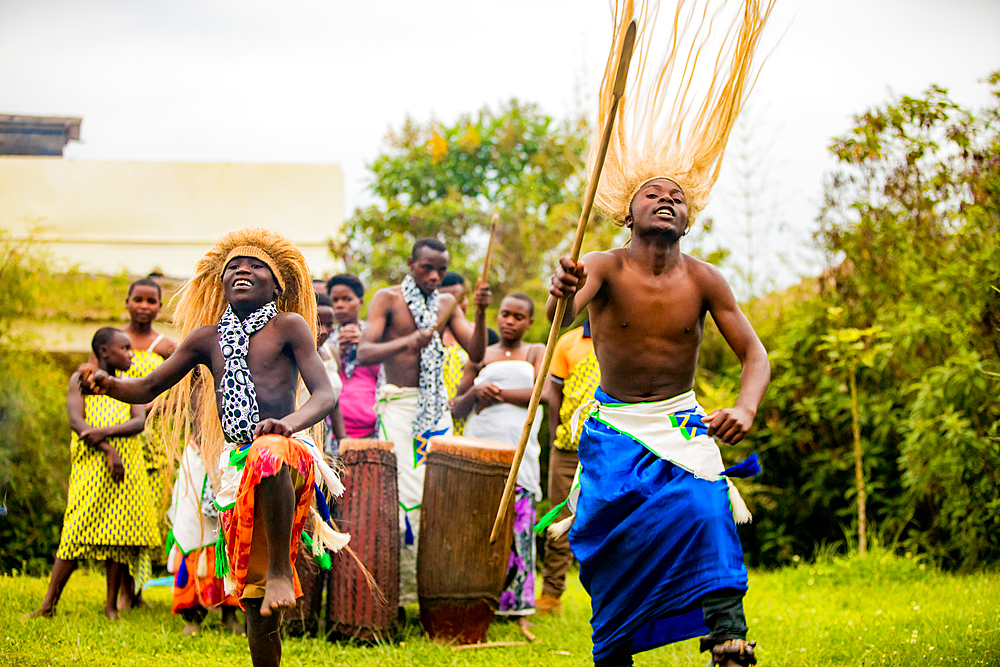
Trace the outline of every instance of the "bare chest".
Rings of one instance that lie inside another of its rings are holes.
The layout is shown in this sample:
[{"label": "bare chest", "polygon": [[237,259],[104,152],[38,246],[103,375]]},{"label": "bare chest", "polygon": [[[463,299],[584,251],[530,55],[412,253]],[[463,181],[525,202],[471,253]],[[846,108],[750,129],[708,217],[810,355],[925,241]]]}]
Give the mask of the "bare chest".
[{"label": "bare chest", "polygon": [[398,300],[391,308],[383,337],[384,340],[394,340],[410,334],[417,330],[417,327],[413,316],[406,302],[400,296]]},{"label": "bare chest", "polygon": [[[271,388],[294,383],[297,378],[297,369],[288,343],[280,337],[270,324],[250,337],[246,355],[243,360],[249,370],[254,384],[259,386],[263,383]],[[211,351],[211,364],[216,387],[222,382],[226,371],[226,360],[217,337]]]},{"label": "bare chest", "polygon": [[591,312],[596,338],[602,335],[615,338],[656,339],[679,343],[687,341],[695,342],[701,339],[706,309],[704,297],[698,284],[681,271],[671,275],[652,276],[635,271],[624,270],[612,280],[606,280],[600,296],[591,304]]}]

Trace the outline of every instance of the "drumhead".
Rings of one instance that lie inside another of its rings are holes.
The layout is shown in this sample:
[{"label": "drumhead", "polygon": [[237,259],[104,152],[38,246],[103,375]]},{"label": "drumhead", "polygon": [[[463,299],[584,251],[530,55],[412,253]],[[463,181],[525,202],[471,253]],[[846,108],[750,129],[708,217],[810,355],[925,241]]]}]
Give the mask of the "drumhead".
[{"label": "drumhead", "polygon": [[516,445],[496,441],[458,436],[433,436],[428,443],[428,451],[445,453],[470,459],[491,462],[498,462],[508,464],[512,463],[516,452]]},{"label": "drumhead", "polygon": [[375,439],[358,439],[346,438],[338,442],[338,450],[342,453],[349,450],[376,450],[393,451],[393,442],[382,441]]}]

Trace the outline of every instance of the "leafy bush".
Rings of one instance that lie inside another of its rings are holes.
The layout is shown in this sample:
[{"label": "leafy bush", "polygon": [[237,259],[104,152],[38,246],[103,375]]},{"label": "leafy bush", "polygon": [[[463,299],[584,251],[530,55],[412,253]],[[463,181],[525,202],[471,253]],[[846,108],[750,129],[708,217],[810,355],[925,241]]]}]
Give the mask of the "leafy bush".
[{"label": "leafy bush", "polygon": [[68,421],[65,408],[68,373],[53,360],[43,355],[24,351],[31,343],[30,337],[12,335],[10,325],[16,319],[31,314],[41,296],[50,286],[47,256],[31,241],[15,240],[0,229],[0,310],[0,465],[0,500],[7,511],[0,519],[0,571],[15,569],[40,572],[52,558],[58,543],[65,502],[69,468]]},{"label": "leafy bush", "polygon": [[[934,86],[921,97],[903,97],[856,117],[856,127],[831,145],[843,169],[831,178],[817,239],[832,265],[819,279],[813,298],[784,300],[777,310],[754,304],[748,310],[767,314],[758,325],[772,362],[772,382],[758,418],[752,446],[761,454],[765,471],[750,491],[758,510],[755,524],[746,531],[748,552],[754,562],[778,565],[856,531],[850,400],[843,373],[829,369],[823,343],[844,326],[879,329],[890,347],[871,366],[857,368],[860,422],[869,518],[900,537],[899,549],[924,553],[945,566],[966,569],[1000,561],[1000,443],[1000,238],[1000,104],[974,115],[955,106],[944,90]],[[740,373],[733,357],[717,350],[725,342],[712,335],[705,343],[708,381],[736,383]],[[988,78],[1000,102],[999,72]]]},{"label": "leafy bush", "polygon": [[18,570],[37,573],[47,570],[58,545],[66,499],[70,466],[69,429],[66,408],[68,372],[43,355],[2,350],[0,357],[0,413],[0,484],[8,513],[0,519],[0,571]]}]

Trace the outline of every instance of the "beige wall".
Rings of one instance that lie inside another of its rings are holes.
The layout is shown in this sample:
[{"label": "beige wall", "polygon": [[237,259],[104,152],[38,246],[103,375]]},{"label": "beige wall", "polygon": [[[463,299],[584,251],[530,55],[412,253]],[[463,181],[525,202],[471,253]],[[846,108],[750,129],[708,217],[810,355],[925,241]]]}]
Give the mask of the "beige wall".
[{"label": "beige wall", "polygon": [[304,251],[315,278],[336,270],[325,242],[343,223],[343,175],[338,165],[78,161],[39,157],[0,157],[0,226],[19,236],[27,233],[32,225],[40,225],[38,237],[49,242],[52,253],[67,264],[78,264],[85,270],[114,274],[124,269],[136,275],[158,270],[170,276],[188,277],[205,251],[228,229],[249,225],[272,227],[290,238]]}]

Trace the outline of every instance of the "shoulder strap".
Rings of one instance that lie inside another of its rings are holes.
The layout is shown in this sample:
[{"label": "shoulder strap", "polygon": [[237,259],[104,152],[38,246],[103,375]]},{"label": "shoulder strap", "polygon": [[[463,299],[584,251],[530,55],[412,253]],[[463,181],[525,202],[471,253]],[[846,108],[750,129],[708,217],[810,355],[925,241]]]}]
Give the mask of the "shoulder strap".
[{"label": "shoulder strap", "polygon": [[164,338],[164,334],[160,333],[157,337],[150,345],[146,350],[150,352],[153,352],[157,344]]}]

